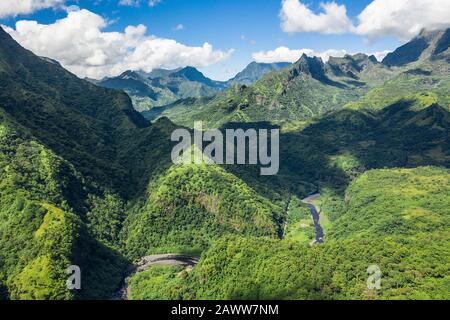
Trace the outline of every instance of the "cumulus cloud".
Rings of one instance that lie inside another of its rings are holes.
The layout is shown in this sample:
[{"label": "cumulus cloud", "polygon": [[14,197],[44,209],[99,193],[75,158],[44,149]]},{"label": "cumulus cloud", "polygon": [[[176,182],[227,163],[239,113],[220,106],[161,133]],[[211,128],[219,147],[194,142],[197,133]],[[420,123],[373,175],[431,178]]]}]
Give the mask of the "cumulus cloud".
[{"label": "cumulus cloud", "polygon": [[385,51],[381,51],[373,53],[374,57],[375,56],[377,60],[381,62],[388,54],[392,52],[393,51],[387,50],[383,50]]},{"label": "cumulus cloud", "polygon": [[72,72],[81,77],[100,78],[107,76],[115,76],[126,70],[142,70],[149,72],[155,68],[175,68],[183,66],[206,67],[229,58],[234,50],[225,51],[215,50],[208,42],[198,47],[192,47],[184,45],[173,40],[146,35],[147,30],[145,25],[129,26],[122,32],[105,32],[101,30],[107,26],[107,21],[100,16],[87,10],[82,10],[68,12],[67,17],[47,25],[32,21],[20,21],[16,23],[15,29],[4,27],[21,45],[39,55],[55,59]]},{"label": "cumulus cloud", "polygon": [[16,16],[20,14],[30,14],[36,11],[47,8],[58,7],[64,4],[65,0],[0,0],[0,18],[11,16]]},{"label": "cumulus cloud", "polygon": [[280,14],[282,30],[289,33],[300,32],[318,32],[328,34],[339,34],[347,32],[352,28],[352,24],[347,15],[347,11],[345,5],[339,5],[335,2],[321,3],[320,5],[323,12],[316,14],[309,8],[299,0],[283,0]]},{"label": "cumulus cloud", "polygon": [[[263,63],[289,62],[293,63],[299,60],[302,55],[305,54],[310,57],[320,57],[324,62],[328,61],[330,57],[343,57],[348,54],[354,54],[344,50],[331,49],[324,51],[318,51],[311,49],[290,49],[286,47],[282,46],[270,51],[265,51],[257,52],[252,54],[253,59],[257,62]],[[367,53],[367,55],[374,55],[378,61],[382,61],[385,56],[392,51],[387,50],[378,52],[371,53]]]},{"label": "cumulus cloud", "polygon": [[283,0],[280,14],[282,30],[286,32],[316,32],[328,34],[354,33],[372,39],[390,35],[394,35],[403,40],[408,40],[419,34],[422,29],[433,30],[442,29],[450,27],[450,8],[448,0],[373,0],[357,17],[358,23],[354,26],[347,14],[346,6],[333,2],[321,3],[322,13],[315,13],[300,0]]},{"label": "cumulus cloud", "polygon": [[312,49],[296,49],[292,50],[283,46],[271,51],[264,51],[253,53],[252,56],[255,61],[261,63],[289,62],[293,63],[299,60],[302,55],[305,54],[308,56],[313,57],[313,56],[320,57],[324,62],[328,61],[330,57],[342,57],[349,53],[344,50],[338,50],[332,49],[321,52],[318,52]]},{"label": "cumulus cloud", "polygon": [[358,34],[373,38],[389,35],[395,35],[403,40],[409,40],[418,34],[422,29],[433,30],[442,29],[450,27],[450,6],[448,0],[398,0],[394,1],[386,0],[375,0],[367,6],[358,17],[359,23],[355,31]]}]

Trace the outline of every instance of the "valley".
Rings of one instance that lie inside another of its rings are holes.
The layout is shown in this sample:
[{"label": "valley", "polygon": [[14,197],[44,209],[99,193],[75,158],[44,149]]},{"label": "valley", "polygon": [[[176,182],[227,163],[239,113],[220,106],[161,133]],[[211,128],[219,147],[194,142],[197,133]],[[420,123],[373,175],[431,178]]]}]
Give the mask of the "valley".
[{"label": "valley", "polygon": [[315,229],[315,240],[314,244],[320,244],[324,242],[324,232],[323,228],[321,224],[321,211],[316,205],[314,202],[318,198],[320,197],[320,194],[316,194],[311,196],[310,196],[302,200],[302,202],[307,204],[310,211],[311,211],[311,215],[314,223]]},{"label": "valley", "polygon": [[[301,300],[449,299],[450,286],[450,220],[450,30],[423,32],[380,62],[373,56],[358,54],[324,60],[304,55],[294,64],[253,64],[229,82],[214,82],[192,67],[170,70],[156,69],[150,73],[131,71],[99,81],[81,79],[55,63],[27,51],[0,27],[0,299],[25,300],[77,300],[127,298],[134,300],[270,300],[274,299]],[[189,129],[200,119],[208,129],[279,129],[279,173],[263,177],[256,166],[223,164],[173,164],[171,134],[177,129]],[[66,267],[73,264],[82,268],[82,290],[73,291],[66,287]],[[382,290],[369,290],[366,284],[368,266],[375,264],[383,271]]]}]

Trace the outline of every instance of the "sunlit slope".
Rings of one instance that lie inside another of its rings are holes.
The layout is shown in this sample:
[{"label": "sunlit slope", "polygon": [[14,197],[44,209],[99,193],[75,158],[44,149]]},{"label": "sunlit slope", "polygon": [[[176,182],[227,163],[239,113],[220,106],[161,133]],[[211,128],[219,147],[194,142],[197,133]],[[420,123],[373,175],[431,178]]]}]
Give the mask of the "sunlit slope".
[{"label": "sunlit slope", "polygon": [[157,180],[149,185],[147,199],[132,210],[126,222],[125,235],[125,252],[131,257],[137,258],[153,252],[180,252],[192,250],[203,250],[214,240],[225,234],[234,234],[259,236],[278,237],[284,212],[282,208],[259,195],[243,181],[215,165],[192,165],[173,166]]},{"label": "sunlit slope", "polygon": [[[344,204],[333,216],[338,217],[333,223],[324,245],[311,247],[296,241],[255,238],[225,237],[218,241],[207,251],[192,272],[180,274],[166,269],[165,277],[171,281],[164,292],[174,294],[171,298],[230,299],[449,299],[450,276],[448,266],[450,262],[449,204],[450,198],[450,173],[448,169],[422,167],[414,169],[373,170],[359,177],[347,190]],[[367,271],[368,267],[376,265],[381,272],[381,289],[369,290],[367,283],[373,283]],[[148,271],[148,276],[141,275],[152,288],[158,288],[156,278],[152,278],[152,271]],[[135,297],[146,298],[146,286],[135,286]]]}]

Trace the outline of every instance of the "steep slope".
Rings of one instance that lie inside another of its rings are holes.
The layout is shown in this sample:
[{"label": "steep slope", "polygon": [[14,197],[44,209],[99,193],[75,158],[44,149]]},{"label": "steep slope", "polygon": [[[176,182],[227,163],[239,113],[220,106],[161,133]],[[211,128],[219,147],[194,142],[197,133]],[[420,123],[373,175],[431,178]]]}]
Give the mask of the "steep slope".
[{"label": "steep slope", "polygon": [[124,231],[126,240],[125,250],[127,255],[135,259],[154,252],[167,252],[200,251],[206,248],[212,241],[225,234],[234,234],[277,237],[279,233],[283,214],[282,208],[261,197],[244,182],[217,166],[203,165],[184,165],[173,167],[160,178],[149,186],[149,195],[144,204],[139,204],[133,209],[126,222],[127,226]]},{"label": "steep slope", "polygon": [[[409,96],[415,96],[418,94],[425,96],[429,96],[431,100],[438,103],[446,109],[450,102],[450,48],[450,29],[445,31],[423,32],[410,42],[395,51],[382,62],[386,64],[396,65],[396,75],[384,83],[372,89],[363,97],[355,103],[350,104],[351,107],[359,109],[364,108],[379,110]],[[410,50],[415,50],[419,53],[414,54],[414,59],[410,57]],[[426,43],[426,48],[424,49],[416,43],[419,42]],[[402,61],[396,63],[397,59]]]},{"label": "steep slope", "polygon": [[[69,163],[22,131],[17,123],[11,123],[0,108],[0,259],[0,282],[5,285],[5,295],[13,299],[56,299],[107,298],[116,288],[120,282],[127,264],[125,260],[91,236],[83,220],[84,213],[88,210],[88,204],[85,200],[87,193],[96,192],[96,187],[87,183],[80,173]],[[83,271],[82,290],[76,292],[68,290],[66,284],[67,277],[66,269],[71,265],[78,265]]]},{"label": "steep slope", "polygon": [[357,54],[353,55],[347,55],[341,58],[330,57],[330,58],[326,66],[330,73],[338,77],[349,77],[354,81],[368,84],[371,87],[382,84],[387,80],[393,77],[393,72],[388,67],[384,67],[378,62],[374,56],[368,56],[364,54]]},{"label": "steep slope", "polygon": [[[281,207],[264,198],[235,176],[218,167],[206,166],[182,168],[172,167],[170,156],[172,145],[170,137],[175,127],[168,119],[163,118],[151,125],[134,110],[127,95],[117,91],[98,87],[71,74],[54,61],[38,57],[18,45],[8,34],[0,30],[0,208],[0,294],[2,298],[27,299],[54,299],[107,298],[119,285],[129,262],[124,256],[135,259],[146,252],[179,248],[204,249],[221,234],[236,234],[277,237],[283,213]],[[81,291],[69,291],[66,286],[68,265],[79,265],[83,271]],[[186,72],[183,77],[196,77],[195,73]],[[167,230],[166,236],[161,236],[161,230]]]},{"label": "steep slope", "polygon": [[121,175],[124,166],[116,161],[119,152],[118,147],[127,131],[148,127],[147,122],[134,110],[128,97],[123,93],[101,88],[81,80],[58,65],[37,57],[19,46],[8,34],[0,29],[0,81],[2,90],[0,92],[0,106],[6,116],[25,129],[43,144],[75,165],[79,171],[105,185],[116,188],[122,179],[127,178]]},{"label": "steep slope", "polygon": [[286,127],[285,131],[280,138],[280,174],[287,175],[298,174],[298,180],[318,184],[323,188],[329,187],[336,190],[347,185],[349,181],[368,169],[390,167],[413,167],[423,165],[432,165],[450,167],[450,111],[430,101],[428,96],[417,95],[397,102],[378,111],[368,110],[355,110],[346,108],[318,119],[300,129]]},{"label": "steep slope", "polygon": [[[97,87],[72,75],[55,62],[34,55],[21,47],[4,31],[0,29],[0,179],[1,183],[0,202],[0,281],[2,285],[2,296],[17,299],[51,299],[108,298],[120,283],[128,262],[112,249],[112,243],[102,243],[91,233],[87,217],[97,199],[103,198],[107,190],[129,194],[127,182],[133,180],[125,165],[131,159],[122,159],[121,150],[125,144],[132,149],[132,140],[128,140],[130,132],[141,132],[147,139],[154,130],[140,115],[133,110],[130,100],[125,94]],[[68,276],[65,270],[71,265],[77,265],[83,270],[82,290],[74,292],[67,289],[66,282]]]},{"label": "steep slope", "polygon": [[194,120],[202,120],[212,127],[220,126],[227,122],[254,122],[261,121],[284,122],[306,120],[343,107],[348,103],[358,101],[357,105],[364,105],[376,108],[389,105],[410,94],[434,92],[438,97],[438,102],[445,107],[448,103],[448,96],[450,73],[449,30],[444,31],[422,32],[419,36],[390,54],[380,64],[374,57],[363,54],[350,55],[340,58],[331,57],[327,63],[323,63],[320,59],[303,56],[292,66],[268,75],[251,86],[235,86],[208,100],[196,100],[179,101],[165,108],[145,115],[150,121],[164,115],[177,123],[192,127]]},{"label": "steep slope", "polygon": [[296,63],[284,69],[270,73],[250,87],[235,85],[207,101],[180,101],[156,114],[144,114],[150,121],[159,116],[165,116],[177,123],[192,127],[194,120],[202,120],[212,127],[216,127],[230,121],[243,122],[272,121],[276,122],[308,119],[342,107],[347,103],[356,100],[367,92],[369,88],[380,82],[379,78],[386,79],[392,76],[388,68],[375,61],[370,57],[364,55],[348,56],[344,59],[333,59],[330,64],[325,64],[318,58],[311,58],[304,55]]},{"label": "steep slope", "polygon": [[449,53],[448,51],[450,44],[450,29],[442,31],[437,31],[429,32],[424,30],[416,37],[406,44],[386,56],[383,60],[383,64],[392,67],[401,67],[411,63],[438,58],[449,57]]},{"label": "steep slope", "polygon": [[170,74],[169,77],[174,78],[180,78],[188,81],[200,83],[210,87],[222,87],[226,86],[222,83],[217,81],[214,81],[206,77],[199,71],[195,68],[191,67],[186,67]]},{"label": "steep slope", "polygon": [[[166,298],[205,299],[358,299],[448,299],[450,275],[447,268],[450,262],[448,218],[450,170],[430,167],[412,169],[374,170],[366,173],[353,182],[347,191],[347,201],[331,228],[331,233],[323,245],[310,247],[294,241],[235,237],[225,237],[215,243],[202,257],[198,264],[191,273],[167,270],[164,276],[171,281],[164,284]],[[368,270],[371,265],[381,271],[381,287],[377,290],[370,290],[367,285],[372,283]],[[160,291],[147,292],[145,285],[138,286],[133,282],[131,290],[134,296],[144,298]],[[139,275],[153,288],[158,288],[157,277],[151,278],[153,270],[149,270],[146,274]]]}]

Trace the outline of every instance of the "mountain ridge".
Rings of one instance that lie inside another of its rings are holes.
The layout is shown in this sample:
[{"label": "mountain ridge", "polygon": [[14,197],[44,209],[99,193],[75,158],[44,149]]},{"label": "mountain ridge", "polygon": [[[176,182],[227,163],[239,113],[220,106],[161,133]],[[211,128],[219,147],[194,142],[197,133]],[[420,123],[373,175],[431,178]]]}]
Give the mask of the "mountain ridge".
[{"label": "mountain ridge", "polygon": [[[154,297],[184,298],[261,299],[327,299],[446,298],[448,243],[448,196],[450,157],[450,81],[446,52],[446,34],[436,40],[432,51],[438,54],[399,68],[390,68],[363,54],[350,55],[324,63],[321,59],[302,56],[295,64],[266,75],[252,86],[235,84],[213,98],[179,100],[178,118],[187,124],[194,119],[205,120],[205,126],[225,129],[248,128],[280,128],[280,173],[275,177],[261,177],[256,166],[174,165],[171,160],[171,134],[178,126],[164,116],[152,123],[145,120],[133,107],[129,97],[124,92],[99,87],[78,78],[53,62],[25,50],[0,29],[0,299],[109,299],[124,280],[133,261],[151,253],[172,252],[201,255],[199,265],[192,270],[152,269],[132,281],[133,296]],[[297,200],[320,191],[321,214],[324,221],[325,243],[320,246],[308,245],[308,225],[294,222],[288,228],[294,236],[284,238],[286,225],[308,214]],[[375,292],[366,290],[367,267],[374,263],[381,264],[386,291]],[[67,289],[67,266],[76,264],[83,269],[82,290],[74,292]],[[176,77],[199,79],[199,73],[181,69]],[[122,74],[124,80],[135,80],[146,75],[129,71]]]},{"label": "mountain ridge", "polygon": [[[357,104],[364,101],[370,106],[385,96],[398,96],[401,91],[405,95],[432,90],[434,80],[439,92],[447,84],[450,67],[450,54],[448,46],[450,45],[450,29],[433,32],[424,32],[392,53],[381,62],[377,61],[375,57],[360,53],[339,58],[332,57],[325,63],[319,58],[302,55],[299,60],[286,68],[268,74],[251,86],[232,87],[220,93],[207,101],[180,101],[175,104],[152,113],[144,114],[150,121],[164,115],[181,125],[192,126],[194,121],[202,119],[210,125],[216,127],[231,121],[241,122],[268,121],[283,122],[307,120],[341,108],[348,104]],[[428,42],[426,50],[417,40]],[[394,66],[396,57],[404,57],[397,63],[401,66]],[[396,101],[383,101],[382,104],[391,103]],[[416,50],[411,57],[411,49]],[[407,80],[411,88],[406,86]],[[417,52],[421,53],[417,59]],[[367,101],[369,97],[374,101]]]},{"label": "mountain ridge", "polygon": [[447,52],[450,46],[450,28],[445,30],[431,31],[422,30],[420,34],[404,45],[398,48],[393,52],[389,53],[383,60],[382,63],[391,67],[401,67],[405,65],[427,59],[438,59],[446,56],[447,61],[450,56],[450,52]]}]

